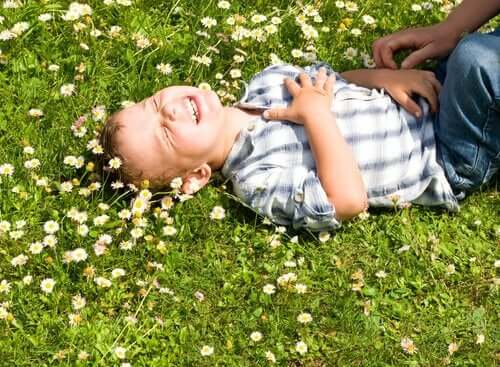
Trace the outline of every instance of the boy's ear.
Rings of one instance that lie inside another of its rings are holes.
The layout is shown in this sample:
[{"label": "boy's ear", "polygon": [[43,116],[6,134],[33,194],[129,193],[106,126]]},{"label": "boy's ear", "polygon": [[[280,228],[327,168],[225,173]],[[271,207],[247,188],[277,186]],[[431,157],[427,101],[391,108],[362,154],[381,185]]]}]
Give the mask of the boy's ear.
[{"label": "boy's ear", "polygon": [[202,165],[186,174],[183,179],[182,192],[186,194],[193,194],[199,190],[207,184],[211,176],[211,170],[210,166],[206,163],[202,164]]}]

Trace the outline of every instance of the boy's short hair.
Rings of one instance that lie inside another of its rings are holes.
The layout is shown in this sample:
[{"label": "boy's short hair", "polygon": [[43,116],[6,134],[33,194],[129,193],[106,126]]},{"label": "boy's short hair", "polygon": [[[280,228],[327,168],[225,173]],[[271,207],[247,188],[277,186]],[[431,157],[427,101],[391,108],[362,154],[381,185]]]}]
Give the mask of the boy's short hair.
[{"label": "boy's short hair", "polygon": [[[112,181],[118,180],[127,183],[137,184],[141,177],[140,172],[131,170],[131,169],[119,151],[116,141],[116,136],[119,130],[123,127],[123,123],[117,118],[117,113],[114,113],[109,117],[104,125],[99,137],[99,142],[103,150],[99,160],[99,167],[101,172],[103,173],[103,177],[106,177]],[[123,164],[117,169],[111,169],[109,166],[109,161],[114,158],[119,158]]]},{"label": "boy's short hair", "polygon": [[[172,179],[180,174],[171,168],[166,170],[161,177],[145,177],[142,171],[132,168],[126,159],[120,152],[116,137],[119,131],[124,127],[124,123],[118,117],[118,112],[116,112],[107,119],[99,138],[99,143],[103,149],[103,153],[100,158],[98,163],[104,179],[106,178],[112,182],[118,180],[126,184],[131,183],[139,187],[145,180],[149,181],[149,188],[153,190],[167,186]],[[119,158],[123,164],[117,169],[111,169],[109,166],[109,161],[114,158]]]}]

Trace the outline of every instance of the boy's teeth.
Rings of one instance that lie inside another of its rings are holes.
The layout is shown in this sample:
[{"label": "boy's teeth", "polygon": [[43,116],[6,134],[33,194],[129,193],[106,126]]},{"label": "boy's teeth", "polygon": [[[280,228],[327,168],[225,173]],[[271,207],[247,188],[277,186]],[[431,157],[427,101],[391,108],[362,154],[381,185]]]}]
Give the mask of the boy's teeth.
[{"label": "boy's teeth", "polygon": [[193,121],[196,123],[198,122],[198,112],[196,104],[190,99],[187,99],[186,101],[186,105],[190,111],[192,116]]},{"label": "boy's teeth", "polygon": [[193,100],[190,100],[190,102],[193,108],[197,122],[199,119],[199,113],[198,108],[196,104]]}]

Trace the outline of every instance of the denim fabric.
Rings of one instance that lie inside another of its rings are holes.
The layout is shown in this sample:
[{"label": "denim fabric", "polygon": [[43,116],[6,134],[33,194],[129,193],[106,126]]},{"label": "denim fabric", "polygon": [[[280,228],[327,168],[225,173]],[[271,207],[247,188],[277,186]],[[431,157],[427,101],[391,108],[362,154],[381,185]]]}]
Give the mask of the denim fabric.
[{"label": "denim fabric", "polygon": [[460,195],[485,183],[497,172],[500,165],[500,28],[489,34],[473,33],[463,38],[448,58],[441,63],[435,71],[443,86],[440,96],[440,110],[435,126],[438,150],[438,159],[444,169],[448,179],[455,192]]}]

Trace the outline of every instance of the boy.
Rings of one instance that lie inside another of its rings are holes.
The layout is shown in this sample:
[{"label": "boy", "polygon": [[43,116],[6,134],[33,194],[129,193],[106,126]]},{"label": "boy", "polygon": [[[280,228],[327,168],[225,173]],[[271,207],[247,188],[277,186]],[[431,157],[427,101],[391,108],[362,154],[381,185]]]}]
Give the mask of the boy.
[{"label": "boy", "polygon": [[[234,192],[248,204],[277,223],[319,230],[329,229],[358,214],[369,206],[390,206],[407,203],[443,206],[450,210],[458,210],[457,199],[437,159],[432,114],[423,98],[418,98],[418,104],[407,99],[414,92],[426,97],[435,113],[440,86],[432,73],[418,70],[356,70],[336,75],[325,63],[306,68],[306,74],[290,65],[268,67],[252,79],[242,100],[233,107],[222,107],[215,93],[188,87],[172,87],[164,89],[152,96],[111,116],[101,136],[101,141],[105,151],[104,161],[120,156],[123,164],[120,174],[125,180],[135,183],[147,178],[156,186],[167,185],[172,178],[179,176],[183,178],[182,192],[193,193],[207,183],[213,170],[221,169],[223,175],[232,180]],[[397,100],[403,102],[416,116],[409,114],[383,92],[347,83],[352,82],[371,88],[384,88]],[[291,79],[299,75],[300,85]]]}]

